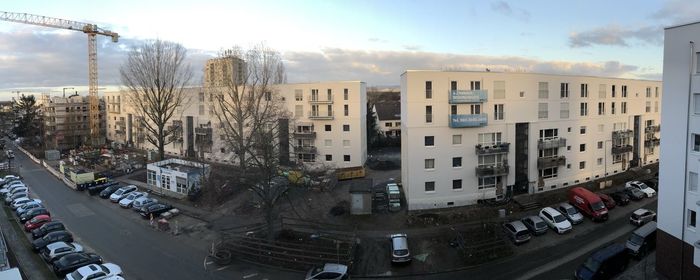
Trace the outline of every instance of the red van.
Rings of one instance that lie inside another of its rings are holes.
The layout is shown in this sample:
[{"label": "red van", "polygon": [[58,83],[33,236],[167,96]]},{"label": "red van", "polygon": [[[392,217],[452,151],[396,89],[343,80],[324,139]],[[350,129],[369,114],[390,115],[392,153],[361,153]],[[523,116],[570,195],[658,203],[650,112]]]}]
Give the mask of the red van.
[{"label": "red van", "polygon": [[599,196],[592,192],[582,187],[576,187],[569,190],[568,195],[569,203],[580,210],[583,213],[591,217],[595,221],[604,221],[608,219],[608,211],[604,203]]}]

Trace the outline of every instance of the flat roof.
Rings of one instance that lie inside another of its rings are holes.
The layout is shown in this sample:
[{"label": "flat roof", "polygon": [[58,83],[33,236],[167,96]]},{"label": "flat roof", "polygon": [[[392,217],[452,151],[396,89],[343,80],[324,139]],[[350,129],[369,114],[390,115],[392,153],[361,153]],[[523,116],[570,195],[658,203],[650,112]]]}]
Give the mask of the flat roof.
[{"label": "flat roof", "polygon": [[427,70],[413,69],[409,69],[404,71],[401,75],[402,76],[409,72],[433,72],[456,73],[470,73],[493,74],[504,74],[527,75],[539,75],[552,76],[575,77],[582,77],[591,78],[608,79],[625,80],[636,81],[640,81],[663,82],[660,80],[638,79],[626,78],[610,77],[587,75],[561,74],[544,73],[532,72],[514,72],[496,71],[466,70]]},{"label": "flat roof", "polygon": [[699,24],[700,22],[700,21],[696,21],[692,22],[686,23],[674,25],[667,27],[664,28],[664,30],[676,28],[681,27],[697,24]]},{"label": "flat roof", "polygon": [[175,170],[186,173],[197,172],[199,171],[199,168],[193,166],[176,163],[167,163],[169,164],[160,165],[159,167],[168,169]]}]

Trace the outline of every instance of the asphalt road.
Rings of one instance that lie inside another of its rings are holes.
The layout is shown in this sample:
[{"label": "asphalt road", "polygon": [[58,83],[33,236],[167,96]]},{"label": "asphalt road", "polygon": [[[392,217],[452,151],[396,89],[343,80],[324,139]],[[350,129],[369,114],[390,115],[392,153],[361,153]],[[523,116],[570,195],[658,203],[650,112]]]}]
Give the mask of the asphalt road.
[{"label": "asphalt road", "polygon": [[39,197],[55,219],[61,220],[73,234],[77,242],[102,256],[106,262],[112,262],[121,266],[127,279],[188,279],[291,279],[298,278],[297,274],[291,274],[269,270],[263,270],[244,263],[238,263],[227,267],[219,268],[210,266],[206,270],[207,245],[198,240],[194,240],[184,236],[175,236],[150,228],[131,210],[120,209],[118,205],[84,193],[71,190],[42,167],[32,161],[21,152],[16,152],[16,164],[22,166],[20,173],[33,195]]}]

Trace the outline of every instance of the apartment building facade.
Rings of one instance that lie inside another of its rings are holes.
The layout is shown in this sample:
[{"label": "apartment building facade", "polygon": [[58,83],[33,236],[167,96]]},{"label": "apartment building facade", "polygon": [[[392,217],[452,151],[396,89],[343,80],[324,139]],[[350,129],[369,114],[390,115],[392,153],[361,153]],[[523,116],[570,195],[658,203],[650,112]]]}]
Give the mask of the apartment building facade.
[{"label": "apartment building facade", "polygon": [[375,118],[375,123],[377,127],[379,133],[386,137],[393,137],[400,138],[401,134],[401,120],[400,107],[401,109],[400,101],[385,101],[376,103],[372,106],[373,114]]},{"label": "apartment building facade", "polygon": [[[43,118],[44,125],[43,132],[45,138],[47,148],[63,150],[76,148],[85,144],[90,144],[90,125],[89,120],[90,116],[89,111],[90,106],[89,97],[75,94],[68,97],[42,95],[37,99],[37,104],[41,106],[40,110]],[[104,143],[106,128],[105,124],[106,118],[105,105],[104,100],[99,100],[99,111],[100,143]]]},{"label": "apartment building facade", "polygon": [[500,198],[509,191],[516,193],[537,193],[595,180],[623,171],[631,167],[654,163],[658,161],[661,82],[652,81],[575,76],[522,73],[425,71],[410,70],[401,75],[402,165],[401,173],[409,210],[450,207],[474,204],[480,200]]},{"label": "apartment building facade", "polygon": [[664,46],[663,86],[664,90],[662,118],[665,125],[661,134],[664,139],[673,139],[673,141],[664,141],[661,146],[661,163],[659,173],[658,220],[657,243],[657,256],[665,256],[656,260],[656,271],[669,279],[700,279],[700,230],[698,216],[700,209],[700,193],[698,189],[698,174],[700,174],[700,46],[693,42],[700,42],[700,22],[665,28]]}]

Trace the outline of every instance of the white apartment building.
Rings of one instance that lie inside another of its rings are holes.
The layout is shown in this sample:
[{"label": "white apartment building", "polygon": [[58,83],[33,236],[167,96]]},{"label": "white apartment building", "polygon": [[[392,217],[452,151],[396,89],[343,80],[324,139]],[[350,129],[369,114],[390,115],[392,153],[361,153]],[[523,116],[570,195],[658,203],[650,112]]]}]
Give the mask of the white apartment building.
[{"label": "white apartment building", "polygon": [[[285,123],[288,128],[288,133],[280,133],[280,137],[289,140],[289,159],[293,161],[318,164],[339,168],[363,166],[367,156],[366,131],[366,84],[359,81],[344,81],[342,82],[328,82],[273,85],[275,93],[292,117]],[[173,117],[172,125],[181,128],[179,133],[171,137],[173,142],[165,146],[166,154],[185,157],[198,157],[213,162],[230,163],[233,156],[219,130],[221,126],[215,112],[216,102],[212,101],[214,96],[203,88],[195,87],[187,89],[187,99]],[[107,138],[115,143],[132,145],[137,148],[146,149],[154,149],[145,139],[145,130],[138,125],[137,116],[129,105],[124,94],[120,92],[105,93],[107,105]]]},{"label": "white apartment building", "polygon": [[607,174],[622,172],[628,168],[657,162],[658,158],[661,82],[612,78],[522,73],[425,71],[409,70],[401,75],[402,165],[401,173],[409,210],[450,207],[474,204],[480,200],[499,198],[509,190],[516,194],[542,192],[602,178]]},{"label": "white apartment building", "polygon": [[664,91],[662,117],[664,124],[662,135],[665,140],[661,146],[662,153],[659,175],[657,250],[657,256],[665,256],[656,260],[656,271],[669,279],[700,279],[700,231],[698,216],[700,209],[700,192],[698,188],[698,176],[700,169],[700,22],[688,24],[665,29],[664,46],[663,85]]}]

